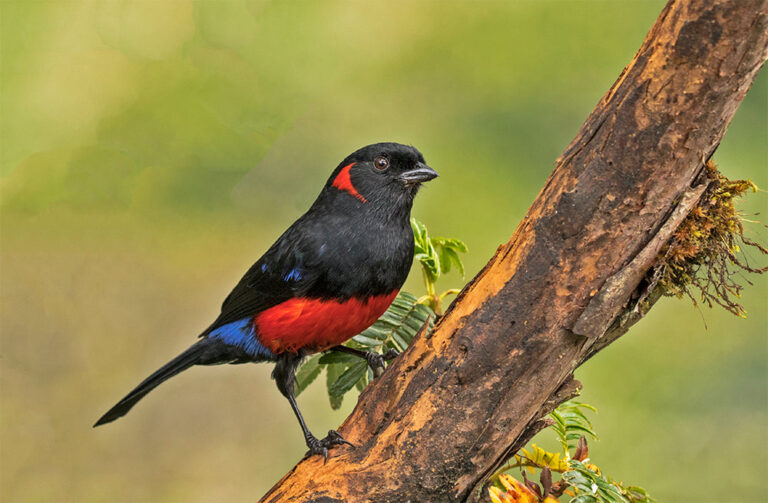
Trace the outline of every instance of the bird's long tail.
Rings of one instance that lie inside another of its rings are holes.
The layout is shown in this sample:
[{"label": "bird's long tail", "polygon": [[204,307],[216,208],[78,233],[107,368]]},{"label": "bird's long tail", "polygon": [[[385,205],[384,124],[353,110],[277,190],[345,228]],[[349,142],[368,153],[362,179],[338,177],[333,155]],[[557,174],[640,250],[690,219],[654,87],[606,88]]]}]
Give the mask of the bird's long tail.
[{"label": "bird's long tail", "polygon": [[212,342],[208,339],[202,339],[149,376],[115,405],[95,423],[94,427],[111,422],[125,415],[138,401],[163,382],[196,364],[211,364],[210,357]]}]

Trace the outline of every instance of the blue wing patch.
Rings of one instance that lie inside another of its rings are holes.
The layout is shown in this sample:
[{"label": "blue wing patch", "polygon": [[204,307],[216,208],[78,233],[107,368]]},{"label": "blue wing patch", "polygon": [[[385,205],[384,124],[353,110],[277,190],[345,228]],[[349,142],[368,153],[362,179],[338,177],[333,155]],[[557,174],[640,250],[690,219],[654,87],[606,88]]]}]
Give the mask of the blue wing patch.
[{"label": "blue wing patch", "polygon": [[209,338],[216,339],[228,345],[239,347],[255,359],[261,360],[265,359],[275,359],[274,353],[262,345],[258,340],[256,335],[252,318],[245,318],[222,326],[217,328],[208,334]]},{"label": "blue wing patch", "polygon": [[283,275],[283,279],[287,281],[298,281],[302,278],[303,272],[300,267],[295,267]]},{"label": "blue wing patch", "polygon": [[[280,275],[284,281],[299,281],[303,278],[304,271],[300,265],[298,265]],[[272,269],[267,263],[263,263],[260,268],[261,272],[268,274],[272,273]]]}]

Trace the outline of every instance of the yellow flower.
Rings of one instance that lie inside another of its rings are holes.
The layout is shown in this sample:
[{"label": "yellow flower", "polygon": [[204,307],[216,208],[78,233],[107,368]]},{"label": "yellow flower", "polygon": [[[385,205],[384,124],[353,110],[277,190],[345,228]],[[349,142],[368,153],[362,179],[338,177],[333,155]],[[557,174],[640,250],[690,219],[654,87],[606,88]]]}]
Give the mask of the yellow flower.
[{"label": "yellow flower", "polygon": [[492,503],[515,503],[511,496],[507,493],[496,487],[489,487],[489,493]]},{"label": "yellow flower", "polygon": [[507,491],[505,492],[495,487],[489,489],[491,500],[495,503],[537,503],[538,499],[535,493],[533,492],[523,484],[507,474],[500,474],[499,479]]}]

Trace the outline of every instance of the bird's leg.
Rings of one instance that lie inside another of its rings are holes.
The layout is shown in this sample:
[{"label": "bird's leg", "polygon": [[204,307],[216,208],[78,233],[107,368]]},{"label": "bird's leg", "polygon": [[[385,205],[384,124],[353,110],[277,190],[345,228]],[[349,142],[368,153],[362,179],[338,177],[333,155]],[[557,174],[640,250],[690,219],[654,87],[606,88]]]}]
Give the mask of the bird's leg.
[{"label": "bird's leg", "polygon": [[328,449],[336,445],[345,444],[355,447],[351,443],[344,440],[339,433],[334,430],[330,430],[325,438],[321,439],[317,439],[308,429],[296,402],[294,393],[295,371],[303,356],[295,353],[287,353],[280,356],[276,363],[272,375],[276,382],[278,389],[288,400],[301,426],[306,443],[309,449],[306,456],[310,456],[316,454],[322,454],[325,462],[328,456]]},{"label": "bird's leg", "polygon": [[384,363],[395,358],[399,354],[396,350],[392,349],[389,350],[382,355],[378,353],[360,350],[342,345],[331,347],[329,351],[337,351],[347,353],[365,359],[370,367],[373,371],[375,376],[378,377],[382,374],[385,367]]}]

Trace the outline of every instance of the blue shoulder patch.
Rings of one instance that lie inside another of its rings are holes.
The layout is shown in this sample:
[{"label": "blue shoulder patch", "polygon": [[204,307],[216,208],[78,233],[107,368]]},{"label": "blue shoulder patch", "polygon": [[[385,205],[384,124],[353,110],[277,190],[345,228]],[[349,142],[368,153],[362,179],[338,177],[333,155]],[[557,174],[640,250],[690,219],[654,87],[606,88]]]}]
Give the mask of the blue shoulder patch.
[{"label": "blue shoulder patch", "polygon": [[[304,272],[300,264],[283,273],[281,276],[284,281],[298,281],[302,279]],[[263,263],[260,268],[261,272],[268,274],[272,274],[272,269],[267,263]]]},{"label": "blue shoulder patch", "polygon": [[295,267],[283,275],[283,279],[287,281],[298,281],[302,278],[303,270],[299,267]]},{"label": "blue shoulder patch", "polygon": [[222,326],[217,328],[208,334],[209,338],[216,339],[228,345],[238,347],[242,349],[249,355],[258,360],[265,359],[275,359],[274,353],[262,345],[258,340],[256,335],[252,318],[245,318]]}]

